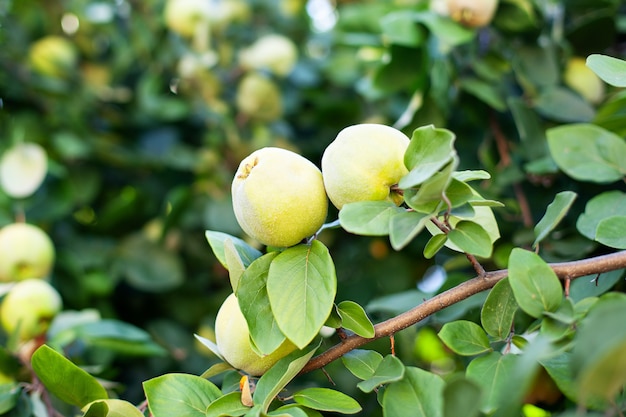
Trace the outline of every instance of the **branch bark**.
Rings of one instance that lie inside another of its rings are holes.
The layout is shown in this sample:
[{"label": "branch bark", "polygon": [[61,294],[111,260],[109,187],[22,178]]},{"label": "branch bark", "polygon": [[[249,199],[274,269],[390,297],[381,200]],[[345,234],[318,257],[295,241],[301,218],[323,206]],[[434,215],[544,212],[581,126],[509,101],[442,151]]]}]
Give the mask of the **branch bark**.
[{"label": "branch bark", "polygon": [[[364,338],[354,334],[344,339],[339,343],[311,359],[300,373],[306,373],[321,368],[352,350],[379,338],[392,336],[397,332],[417,323],[433,314],[465,299],[473,295],[492,288],[495,284],[508,275],[508,270],[498,270],[485,273],[484,275],[475,277],[457,286],[437,295],[408,311],[397,316],[375,325],[375,336],[371,338]],[[626,268],[626,250],[610,254],[576,261],[549,264],[561,280],[571,280],[584,276],[598,274],[615,270]]]}]

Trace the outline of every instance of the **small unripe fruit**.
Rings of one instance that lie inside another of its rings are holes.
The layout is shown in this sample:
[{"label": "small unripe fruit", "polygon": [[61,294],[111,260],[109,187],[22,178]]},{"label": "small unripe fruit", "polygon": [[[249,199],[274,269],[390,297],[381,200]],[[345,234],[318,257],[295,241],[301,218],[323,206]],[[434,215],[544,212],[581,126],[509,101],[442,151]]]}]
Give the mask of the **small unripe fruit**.
[{"label": "small unripe fruit", "polygon": [[446,0],[446,6],[448,14],[452,19],[468,27],[477,28],[487,26],[492,20],[498,6],[498,0]]},{"label": "small unripe fruit", "polygon": [[194,37],[198,24],[205,24],[209,23],[211,11],[210,6],[211,2],[204,0],[168,0],[165,6],[164,15],[165,22],[168,28],[174,32],[186,37]]},{"label": "small unripe fruit", "polygon": [[605,84],[586,64],[585,59],[580,57],[573,57],[568,62],[564,72],[564,81],[567,86],[578,93],[584,98],[593,104],[597,104],[604,98],[605,90]]},{"label": "small unripe fruit", "polygon": [[298,55],[296,45],[288,38],[284,36],[276,34],[270,34],[259,38],[254,44],[240,52],[239,61],[242,66],[247,69],[261,70],[265,69],[279,76],[286,76],[291,72],[297,61]]},{"label": "small unripe fruit", "polygon": [[47,330],[51,321],[62,308],[62,301],[58,291],[47,282],[37,279],[29,279],[15,284],[3,299],[0,308],[0,321],[7,334],[17,331],[20,340],[25,341],[44,334]]},{"label": "small unripe fruit", "polygon": [[77,63],[78,59],[78,54],[72,42],[60,36],[47,36],[34,42],[31,46],[29,52],[29,60],[33,70],[41,74],[53,77],[61,78],[65,77],[73,70]]},{"label": "small unripe fruit", "polygon": [[53,265],[55,254],[54,246],[48,235],[40,227],[25,223],[14,223],[4,226],[0,231],[0,282],[17,281],[32,278],[47,278]]},{"label": "small unripe fruit", "polygon": [[47,158],[46,151],[39,145],[35,143],[19,143],[6,150],[2,156],[0,163],[0,185],[5,192],[10,196],[14,198],[24,198],[29,196],[35,192],[44,181],[47,171]]},{"label": "small unripe fruit", "polygon": [[230,365],[253,376],[258,376],[264,373],[279,360],[297,348],[290,341],[286,340],[272,353],[263,357],[255,353],[251,346],[249,331],[247,323],[238,305],[238,300],[234,294],[230,294],[226,299],[220,308],[216,317],[215,331],[216,343],[221,354]]},{"label": "small unripe fruit", "polygon": [[251,118],[263,121],[272,121],[281,117],[283,112],[282,98],[281,93],[278,87],[272,80],[257,73],[248,73],[239,83],[236,94],[236,106],[241,113]]},{"label": "small unripe fruit", "polygon": [[328,203],[321,172],[313,163],[295,152],[275,147],[265,147],[254,152],[241,161],[232,183],[232,199],[235,216],[243,231],[265,245],[279,247],[287,247],[295,245],[316,233],[323,224],[327,216]]},{"label": "small unripe fruit", "polygon": [[347,203],[362,201],[378,201],[387,200],[399,205],[403,202],[402,194],[392,188],[408,171],[404,163],[404,154],[410,142],[409,138],[402,132],[394,128],[379,124],[358,124],[343,129],[326,149],[322,157],[321,163],[325,187],[328,195],[333,204],[340,210]]}]

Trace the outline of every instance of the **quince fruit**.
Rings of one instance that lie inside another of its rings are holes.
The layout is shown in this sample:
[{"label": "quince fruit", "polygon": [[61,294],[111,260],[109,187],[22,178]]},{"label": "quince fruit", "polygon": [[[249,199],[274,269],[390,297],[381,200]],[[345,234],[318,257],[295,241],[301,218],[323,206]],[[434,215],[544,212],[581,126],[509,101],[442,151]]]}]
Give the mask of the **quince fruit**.
[{"label": "quince fruit", "polygon": [[605,84],[586,64],[586,60],[581,57],[572,57],[567,64],[564,73],[564,81],[567,86],[578,93],[590,103],[597,104],[604,98],[605,92]]},{"label": "quince fruit", "polygon": [[298,54],[296,46],[292,40],[284,36],[277,34],[270,34],[262,37],[249,47],[241,51],[239,57],[240,64],[246,69],[263,70],[267,70],[278,76],[286,76],[293,70],[298,58]]},{"label": "quince fruit", "polygon": [[28,279],[17,283],[13,286],[4,298],[0,307],[0,321],[7,334],[17,331],[20,340],[25,341],[44,334],[47,330],[51,321],[62,308],[62,300],[57,290],[44,280],[36,279]]},{"label": "quince fruit", "polygon": [[454,20],[468,27],[475,28],[487,26],[492,20],[498,7],[498,0],[447,0],[446,5],[448,15]]},{"label": "quince fruit", "polygon": [[243,231],[265,245],[279,247],[288,247],[298,244],[304,239],[315,234],[323,224],[327,216],[328,203],[321,172],[314,164],[299,154],[282,148],[266,147],[254,152],[242,160],[232,182],[232,199],[235,216]]},{"label": "quince fruit", "polygon": [[321,163],[325,188],[332,203],[340,210],[347,203],[362,201],[378,201],[387,200],[399,205],[404,201],[401,192],[393,188],[408,171],[404,163],[404,154],[409,144],[410,140],[405,134],[394,128],[385,125],[368,123],[350,126],[342,130],[324,152]]},{"label": "quince fruit", "polygon": [[33,70],[41,74],[57,78],[64,78],[74,69],[78,61],[78,54],[72,42],[65,38],[60,36],[49,35],[38,40],[33,43],[30,48],[28,57]]},{"label": "quince fruit", "polygon": [[0,282],[18,281],[33,278],[40,279],[48,277],[54,262],[55,254],[54,246],[48,235],[41,229],[35,225],[24,223],[15,223],[4,226],[0,231]]},{"label": "quince fruit", "polygon": [[264,373],[279,360],[298,348],[287,339],[274,351],[270,355],[260,356],[253,350],[251,345],[249,331],[247,323],[239,307],[238,300],[234,294],[230,294],[225,300],[217,313],[215,327],[215,333],[216,343],[221,355],[230,365],[253,376],[258,376]]},{"label": "quince fruit", "polygon": [[273,121],[281,117],[283,113],[283,107],[281,93],[277,85],[270,79],[256,72],[246,74],[238,85],[236,96],[236,105],[238,110],[243,114],[251,118],[268,122]]}]

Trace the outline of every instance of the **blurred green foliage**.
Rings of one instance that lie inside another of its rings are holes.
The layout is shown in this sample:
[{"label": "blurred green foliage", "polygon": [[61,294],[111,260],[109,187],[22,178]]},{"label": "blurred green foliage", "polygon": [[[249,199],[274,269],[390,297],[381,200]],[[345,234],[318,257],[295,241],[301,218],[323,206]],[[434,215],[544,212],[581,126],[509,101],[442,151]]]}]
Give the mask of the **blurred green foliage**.
[{"label": "blurred green foliage", "polygon": [[[594,102],[568,83],[565,71],[571,58],[600,52],[623,58],[626,54],[626,9],[620,0],[502,0],[492,25],[470,30],[432,12],[427,0],[350,1],[296,0],[206,0],[212,16],[208,25],[182,35],[167,25],[165,0],[65,0],[61,1],[7,0],[0,3],[0,154],[17,142],[36,142],[48,152],[49,168],[44,184],[30,197],[16,200],[0,192],[0,225],[12,223],[18,215],[48,231],[56,247],[57,259],[51,280],[63,297],[66,310],[96,309],[104,318],[118,319],[146,330],[168,353],[164,356],[136,358],[119,348],[114,355],[106,346],[73,346],[67,352],[76,362],[99,368],[99,376],[118,382],[120,396],[138,404],[144,398],[140,382],[172,370],[199,374],[217,360],[194,341],[192,333],[209,334],[218,307],[231,290],[227,273],[212,254],[203,233],[208,229],[242,235],[232,213],[229,186],[240,159],[264,145],[293,148],[318,164],[324,149],[343,127],[368,120],[395,126],[410,134],[416,127],[431,124],[456,132],[461,169],[486,169],[493,177],[479,186],[484,197],[503,201],[507,207],[495,210],[502,236],[486,269],[504,268],[512,246],[530,246],[535,238],[531,231],[556,193],[568,189],[580,194],[570,213],[541,246],[541,256],[548,261],[579,259],[606,250],[575,232],[575,219],[591,196],[615,186],[578,182],[560,173],[548,150],[545,129],[569,122],[593,122],[621,136],[626,132],[625,94],[609,85]],[[421,254],[427,238],[419,237],[401,252],[394,252],[383,238],[356,238],[336,229],[319,236],[330,248],[337,267],[338,299],[362,303],[376,322],[420,302],[424,293],[416,289],[436,264],[447,269],[445,289],[473,275],[464,258],[446,250],[430,261]],[[452,359],[429,331],[413,327],[397,335],[398,356],[407,364],[446,369],[462,369],[464,359]],[[282,34],[297,46],[298,60],[287,74],[242,66],[239,55],[265,34]],[[434,316],[425,324],[435,329],[455,318],[476,319],[485,296],[479,294]],[[242,80],[253,73],[270,82],[278,95],[241,93]],[[334,362],[327,368],[342,391],[359,397],[354,378]],[[36,42],[53,35],[67,43],[56,57],[38,56],[55,50],[51,44],[37,52]],[[363,397],[363,415],[373,416],[380,412],[374,398]],[[259,99],[261,115],[241,107]],[[324,376],[308,375],[312,382],[327,386]],[[372,347],[387,352],[388,341],[376,341]],[[433,340],[427,349],[416,341]],[[329,222],[338,216],[331,208]]]}]

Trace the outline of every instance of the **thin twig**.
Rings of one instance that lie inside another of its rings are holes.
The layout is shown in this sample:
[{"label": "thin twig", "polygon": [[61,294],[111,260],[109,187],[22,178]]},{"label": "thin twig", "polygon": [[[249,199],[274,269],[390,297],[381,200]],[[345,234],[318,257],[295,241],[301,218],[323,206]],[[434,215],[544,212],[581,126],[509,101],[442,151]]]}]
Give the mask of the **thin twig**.
[{"label": "thin twig", "polygon": [[[375,336],[371,338],[364,338],[357,335],[352,335],[320,354],[311,359],[300,373],[306,373],[320,368],[339,358],[350,351],[382,337],[388,337],[420,321],[445,308],[461,301],[473,295],[489,289],[508,275],[508,270],[487,271],[483,276],[478,276],[435,296],[410,310],[390,319],[375,325]],[[577,261],[549,264],[560,279],[573,279],[585,276],[626,268],[626,250],[614,253]]]}]

